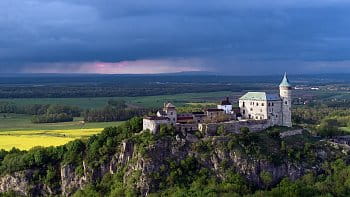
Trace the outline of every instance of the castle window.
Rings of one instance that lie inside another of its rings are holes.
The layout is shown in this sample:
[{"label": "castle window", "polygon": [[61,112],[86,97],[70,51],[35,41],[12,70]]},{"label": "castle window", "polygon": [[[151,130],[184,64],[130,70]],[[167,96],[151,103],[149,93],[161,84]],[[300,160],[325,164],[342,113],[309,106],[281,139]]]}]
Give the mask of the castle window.
[{"label": "castle window", "polygon": [[274,103],[271,103],[272,106],[274,106]]},{"label": "castle window", "polygon": [[243,110],[243,114],[245,114],[245,110]]},{"label": "castle window", "polygon": [[263,106],[264,106],[264,103],[260,104]]},{"label": "castle window", "polygon": [[169,113],[172,115],[173,115],[173,112]]},{"label": "castle window", "polygon": [[268,103],[268,106],[271,106],[271,103]]},{"label": "castle window", "polygon": [[245,103],[244,101],[242,106],[245,107]]},{"label": "castle window", "polygon": [[259,106],[259,103],[256,103],[256,106]]},{"label": "castle window", "polygon": [[251,108],[250,111],[253,111],[253,108]]},{"label": "castle window", "polygon": [[287,101],[285,101],[286,106],[287,105]]}]

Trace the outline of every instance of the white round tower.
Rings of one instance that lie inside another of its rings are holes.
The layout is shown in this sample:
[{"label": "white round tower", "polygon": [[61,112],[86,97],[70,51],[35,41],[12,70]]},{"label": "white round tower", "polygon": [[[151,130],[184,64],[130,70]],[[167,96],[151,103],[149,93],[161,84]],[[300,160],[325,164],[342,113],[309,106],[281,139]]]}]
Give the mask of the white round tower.
[{"label": "white round tower", "polygon": [[287,77],[287,74],[285,73],[283,78],[282,81],[279,86],[280,92],[280,96],[282,100],[282,124],[283,126],[292,127],[291,113],[292,101],[292,87]]}]

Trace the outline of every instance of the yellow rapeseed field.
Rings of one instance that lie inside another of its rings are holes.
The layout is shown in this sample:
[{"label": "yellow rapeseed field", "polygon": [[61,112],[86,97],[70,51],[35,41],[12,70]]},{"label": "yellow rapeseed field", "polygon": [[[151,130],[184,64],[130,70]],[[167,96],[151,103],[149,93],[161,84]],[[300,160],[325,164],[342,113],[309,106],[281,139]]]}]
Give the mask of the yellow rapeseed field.
[{"label": "yellow rapeseed field", "polygon": [[28,150],[36,146],[41,146],[45,147],[52,146],[57,146],[65,144],[70,141],[77,139],[87,137],[96,134],[100,133],[104,128],[95,128],[93,129],[76,129],[54,130],[36,130],[16,131],[12,131],[0,132],[0,149],[10,150],[14,147],[23,150]]}]

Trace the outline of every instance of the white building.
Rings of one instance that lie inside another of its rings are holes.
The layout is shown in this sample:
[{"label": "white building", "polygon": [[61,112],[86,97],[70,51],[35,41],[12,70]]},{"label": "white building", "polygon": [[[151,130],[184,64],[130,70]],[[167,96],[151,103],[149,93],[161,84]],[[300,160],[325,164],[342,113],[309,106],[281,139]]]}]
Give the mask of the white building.
[{"label": "white building", "polygon": [[170,122],[169,118],[163,117],[152,116],[148,116],[143,118],[143,130],[148,130],[152,133],[155,134],[160,129],[160,125],[166,125],[170,123]]},{"label": "white building", "polygon": [[239,105],[241,113],[243,119],[249,119],[262,120],[267,119],[271,121],[271,125],[276,125],[292,127],[291,116],[292,92],[292,87],[289,82],[287,77],[285,73],[283,80],[279,86],[280,91],[279,94],[269,94],[265,92],[249,92],[247,93],[239,99]]},{"label": "white building", "polygon": [[232,105],[230,101],[229,102],[229,97],[226,97],[226,99],[222,101],[220,105],[217,105],[217,109],[221,109],[224,110],[225,114],[230,114],[234,113],[232,111]]},{"label": "white building", "polygon": [[177,121],[177,114],[176,107],[171,103],[165,103],[164,106],[163,110],[157,112],[157,116],[160,117],[165,117],[169,118],[170,121],[172,125],[175,125]]},{"label": "white building", "polygon": [[170,125],[175,125],[177,121],[177,113],[176,108],[173,104],[169,103],[165,103],[164,106],[163,110],[158,111],[156,116],[147,116],[143,118],[143,130],[150,130],[151,132],[152,133],[156,133],[158,130],[159,132],[160,125],[167,125],[172,124]]}]

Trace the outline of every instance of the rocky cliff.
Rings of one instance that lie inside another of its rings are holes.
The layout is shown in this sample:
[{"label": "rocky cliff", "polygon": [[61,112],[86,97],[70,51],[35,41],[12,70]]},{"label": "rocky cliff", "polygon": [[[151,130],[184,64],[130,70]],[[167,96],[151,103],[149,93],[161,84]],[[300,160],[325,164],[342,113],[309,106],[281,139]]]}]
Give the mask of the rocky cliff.
[{"label": "rocky cliff", "polygon": [[[126,139],[117,146],[114,154],[108,158],[106,162],[93,167],[87,165],[84,160],[78,165],[82,168],[82,172],[79,172],[77,164],[63,164],[59,165],[59,172],[60,176],[59,187],[51,187],[41,182],[34,178],[35,169],[29,169],[12,173],[1,175],[0,180],[0,192],[7,192],[12,191],[25,196],[40,196],[57,195],[70,196],[76,191],[83,188],[88,184],[99,182],[105,176],[109,174],[121,173],[123,176],[123,183],[135,189],[139,195],[145,196],[150,193],[158,190],[162,181],[169,175],[172,165],[179,163],[183,160],[190,157],[195,159],[197,165],[201,168],[207,169],[215,176],[219,179],[224,179],[227,171],[234,171],[242,175],[252,187],[261,188],[271,185],[276,185],[283,177],[288,177],[293,181],[308,172],[313,172],[317,173],[321,170],[320,165],[328,159],[334,158],[340,152],[325,144],[312,148],[309,152],[313,154],[310,162],[306,156],[297,160],[279,146],[280,138],[273,144],[256,144],[262,139],[248,139],[242,139],[230,136],[199,138],[191,134],[187,134],[184,136],[178,135],[173,137],[169,136],[162,137],[145,145],[143,144],[144,150],[139,143],[132,139]],[[266,172],[271,175],[272,181],[265,184],[261,177],[261,172]]]}]

